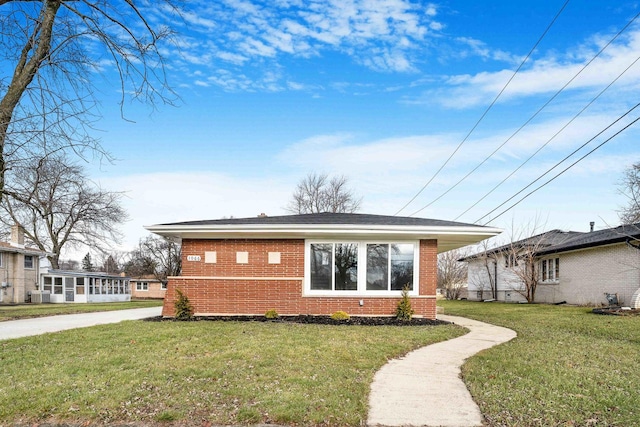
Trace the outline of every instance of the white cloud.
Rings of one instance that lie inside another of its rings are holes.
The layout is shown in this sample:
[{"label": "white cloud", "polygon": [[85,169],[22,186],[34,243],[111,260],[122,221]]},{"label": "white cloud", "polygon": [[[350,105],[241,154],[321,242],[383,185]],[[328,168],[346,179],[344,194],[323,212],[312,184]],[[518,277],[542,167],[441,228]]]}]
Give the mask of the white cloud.
[{"label": "white cloud", "polygon": [[[516,75],[501,97],[501,103],[517,98],[542,94],[552,94],[560,89],[580,72],[579,76],[572,81],[566,90],[570,92],[582,89],[603,88],[613,80],[638,58],[637,53],[640,49],[640,30],[636,29],[610,46],[582,72],[580,71],[602,46],[602,36],[595,37],[573,51],[568,52],[561,56],[557,54],[548,55],[536,60],[531,60],[527,66]],[[469,108],[490,102],[500,91],[514,72],[507,69],[493,72],[482,72],[472,75],[456,75],[447,77],[445,89],[430,92],[427,96],[443,106],[450,108]],[[640,82],[640,66],[633,66],[615,87],[619,89],[631,86],[637,86]],[[481,42],[471,39],[460,39],[482,56],[494,55]]]}]

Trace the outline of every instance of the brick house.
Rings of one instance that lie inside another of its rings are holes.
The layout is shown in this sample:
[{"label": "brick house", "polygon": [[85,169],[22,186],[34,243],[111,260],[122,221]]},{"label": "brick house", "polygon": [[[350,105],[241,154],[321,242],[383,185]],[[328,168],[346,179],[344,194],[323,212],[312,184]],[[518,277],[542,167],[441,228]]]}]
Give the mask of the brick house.
[{"label": "brick house", "polygon": [[402,289],[406,285],[417,315],[435,319],[436,309],[437,253],[471,244],[500,233],[499,229],[455,222],[428,219],[375,215],[322,213],[297,215],[185,222],[147,226],[148,231],[170,238],[179,238],[182,242],[182,272],[180,276],[169,278],[163,311],[163,316],[173,316],[177,288],[188,296],[198,315],[263,315],[267,310],[274,309],[281,315],[325,315],[341,310],[353,315],[393,315]]},{"label": "brick house", "polygon": [[640,308],[640,223],[594,231],[580,232],[554,230],[487,251],[491,265],[488,270],[497,284],[497,291],[495,295],[490,294],[488,283],[489,279],[484,254],[477,254],[464,259],[469,263],[468,286],[468,297],[472,300],[494,299],[517,302],[525,299],[517,292],[522,287],[513,271],[516,261],[508,247],[529,244],[536,244],[536,258],[535,273],[539,278],[535,302],[552,303],[564,302],[579,305],[592,305],[609,304],[605,294],[617,294],[620,304]]},{"label": "brick house", "polygon": [[20,225],[16,225],[11,228],[11,242],[0,242],[0,303],[23,303],[28,301],[30,293],[36,290],[38,286],[38,274],[40,259],[48,254],[36,248],[25,246],[24,234],[24,230]]},{"label": "brick house", "polygon": [[139,299],[163,299],[166,293],[167,285],[166,281],[162,281],[158,279],[153,275],[145,275],[141,277],[135,277],[130,279],[131,291],[131,297]]}]

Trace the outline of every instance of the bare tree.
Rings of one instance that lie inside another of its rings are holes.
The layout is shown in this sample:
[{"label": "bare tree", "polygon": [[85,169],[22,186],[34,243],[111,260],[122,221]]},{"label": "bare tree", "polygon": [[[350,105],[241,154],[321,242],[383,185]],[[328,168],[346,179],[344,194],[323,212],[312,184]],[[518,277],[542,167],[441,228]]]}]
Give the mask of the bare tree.
[{"label": "bare tree", "polygon": [[501,256],[499,252],[494,251],[489,240],[485,240],[479,243],[479,252],[472,257],[479,260],[480,270],[468,270],[468,280],[469,284],[473,284],[475,288],[482,292],[484,298],[484,291],[489,291],[492,299],[498,299],[497,273],[498,269],[498,261]]},{"label": "bare tree", "polygon": [[[49,0],[36,1],[0,0],[2,19],[0,26],[0,50],[3,62],[2,70],[10,75],[0,76],[0,200],[4,197],[5,173],[16,166],[13,162],[43,157],[52,152],[71,150],[81,156],[96,152],[108,157],[98,141],[90,135],[91,126],[98,116],[93,82],[103,77],[105,68],[114,69],[117,76],[121,110],[126,98],[132,98],[155,105],[159,101],[171,104],[176,97],[166,82],[164,59],[161,53],[162,42],[172,35],[168,27],[154,24],[158,20],[147,17],[151,11],[161,6],[126,0]],[[169,0],[162,0],[162,5],[172,6]]]},{"label": "bare tree", "polygon": [[290,212],[299,214],[331,212],[334,213],[353,213],[359,210],[362,199],[356,196],[351,189],[348,188],[348,178],[344,176],[338,176],[331,178],[326,174],[322,174],[310,173],[298,184],[293,194],[292,199],[286,209]]},{"label": "bare tree", "polygon": [[60,255],[64,247],[78,247],[85,246],[95,250],[103,249],[120,240],[120,233],[117,227],[128,218],[120,203],[121,193],[106,191],[91,183],[80,166],[70,163],[69,159],[61,154],[37,160],[31,160],[22,167],[10,171],[10,178],[5,189],[5,197],[0,204],[0,222],[8,227],[14,224],[21,224],[25,230],[25,237],[41,250],[51,253],[48,257],[52,267],[58,269]]},{"label": "bare tree", "polygon": [[460,298],[462,290],[467,281],[468,266],[466,262],[458,261],[466,256],[466,252],[462,249],[458,249],[445,252],[439,254],[437,260],[437,272],[438,288],[444,289],[446,299],[456,299]]},{"label": "bare tree", "polygon": [[632,165],[625,170],[621,179],[618,185],[618,192],[627,198],[627,205],[619,209],[618,212],[619,218],[622,224],[634,224],[640,222],[640,162],[639,162]]},{"label": "bare tree", "polygon": [[547,247],[561,243],[567,239],[571,233],[558,230],[552,230],[540,233],[547,226],[536,219],[518,229],[512,225],[512,230],[509,243],[503,248],[502,254],[505,265],[505,269],[510,275],[505,279],[512,283],[511,289],[521,295],[530,303],[535,302],[536,291],[543,278],[540,272],[541,261],[539,253]]},{"label": "bare tree", "polygon": [[180,244],[168,239],[161,237],[156,237],[151,235],[140,240],[138,248],[130,253],[130,258],[125,265],[124,270],[127,275],[134,277],[139,277],[152,274],[161,282],[166,283],[168,277],[179,275],[181,270],[181,249]]}]

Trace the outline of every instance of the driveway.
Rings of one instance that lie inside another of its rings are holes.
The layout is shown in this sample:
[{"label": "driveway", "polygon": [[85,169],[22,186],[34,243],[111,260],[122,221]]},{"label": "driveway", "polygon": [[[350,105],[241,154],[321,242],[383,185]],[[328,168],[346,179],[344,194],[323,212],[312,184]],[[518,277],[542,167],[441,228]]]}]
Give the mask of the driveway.
[{"label": "driveway", "polygon": [[153,307],[149,308],[144,308],[112,311],[65,315],[61,315],[28,319],[0,322],[0,340],[4,340],[37,335],[71,329],[94,326],[104,324],[116,323],[127,320],[137,320],[161,315],[162,307]]}]

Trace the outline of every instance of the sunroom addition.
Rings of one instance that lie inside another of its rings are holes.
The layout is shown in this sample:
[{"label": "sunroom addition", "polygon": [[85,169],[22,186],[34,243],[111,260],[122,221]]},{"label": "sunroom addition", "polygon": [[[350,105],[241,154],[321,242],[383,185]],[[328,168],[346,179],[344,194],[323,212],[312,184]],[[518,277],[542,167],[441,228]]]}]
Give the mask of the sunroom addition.
[{"label": "sunroom addition", "polygon": [[131,301],[130,278],[117,275],[95,272],[56,270],[51,270],[41,275],[39,292],[50,295],[49,301],[53,303],[63,303],[110,302],[122,302]]}]

